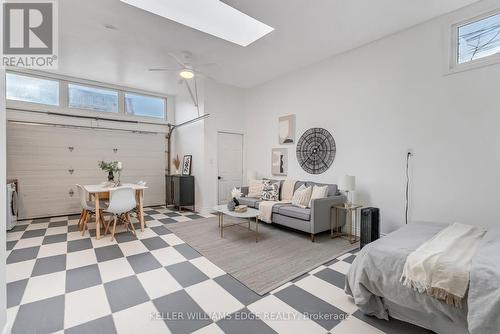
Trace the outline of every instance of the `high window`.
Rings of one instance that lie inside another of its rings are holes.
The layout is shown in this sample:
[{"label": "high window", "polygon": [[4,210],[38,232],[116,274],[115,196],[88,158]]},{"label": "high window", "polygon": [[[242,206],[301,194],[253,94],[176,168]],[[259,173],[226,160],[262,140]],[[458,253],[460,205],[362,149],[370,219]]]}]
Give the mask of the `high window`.
[{"label": "high window", "polygon": [[6,73],[6,98],[10,100],[41,104],[55,106],[59,106],[59,81],[44,79],[36,77],[20,75],[11,73]]},{"label": "high window", "polygon": [[130,115],[150,117],[165,119],[166,117],[165,113],[166,109],[166,100],[163,98],[154,97],[136,94],[129,93],[125,93],[125,112]]}]

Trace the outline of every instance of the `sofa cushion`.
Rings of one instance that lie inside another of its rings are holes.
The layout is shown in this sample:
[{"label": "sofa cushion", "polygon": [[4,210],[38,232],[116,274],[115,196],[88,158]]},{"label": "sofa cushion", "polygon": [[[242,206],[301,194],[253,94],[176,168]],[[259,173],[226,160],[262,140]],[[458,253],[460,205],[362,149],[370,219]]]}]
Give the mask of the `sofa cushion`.
[{"label": "sofa cushion", "polygon": [[286,206],[290,206],[290,204],[288,203],[278,203],[274,205],[273,206],[273,211],[271,212],[275,213],[279,213],[279,209]]},{"label": "sofa cushion", "polygon": [[337,195],[338,189],[336,184],[324,184],[312,182],[306,182],[306,186],[310,186],[314,187],[315,185],[318,186],[328,186],[328,192],[327,196],[333,196]]},{"label": "sofa cushion", "polygon": [[295,206],[283,206],[279,208],[279,214],[290,217],[309,221],[311,216],[311,210],[308,208],[302,208]]},{"label": "sofa cushion", "polygon": [[278,201],[279,199],[279,191],[280,185],[279,187],[279,182],[271,183],[273,182],[269,180],[265,180],[264,183],[262,192],[261,199],[268,201]]},{"label": "sofa cushion", "polygon": [[238,199],[240,205],[247,205],[248,207],[257,208],[258,208],[258,204],[261,200],[260,198],[248,197],[242,197]]}]

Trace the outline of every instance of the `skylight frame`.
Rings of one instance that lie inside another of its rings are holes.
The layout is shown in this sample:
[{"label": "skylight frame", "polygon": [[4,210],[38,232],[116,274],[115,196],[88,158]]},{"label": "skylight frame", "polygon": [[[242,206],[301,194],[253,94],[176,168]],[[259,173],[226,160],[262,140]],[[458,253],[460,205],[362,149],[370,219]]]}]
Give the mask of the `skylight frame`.
[{"label": "skylight frame", "polygon": [[265,36],[275,29],[230,6],[218,0],[120,0],[124,3],[176,22],[241,46],[245,47]]}]

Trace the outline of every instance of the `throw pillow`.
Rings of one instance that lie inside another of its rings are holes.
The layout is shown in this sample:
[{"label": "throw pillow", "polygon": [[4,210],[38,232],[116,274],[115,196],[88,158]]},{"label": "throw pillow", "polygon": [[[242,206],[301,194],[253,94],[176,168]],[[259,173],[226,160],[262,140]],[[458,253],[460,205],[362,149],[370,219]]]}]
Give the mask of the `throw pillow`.
[{"label": "throw pillow", "polygon": [[306,187],[303,185],[296,190],[292,199],[292,205],[295,205],[304,208],[308,206],[311,197],[312,191],[312,186]]},{"label": "throw pillow", "polygon": [[328,191],[328,186],[318,186],[314,185],[309,203],[309,205],[307,206],[311,207],[312,206],[312,202],[314,199],[318,199],[327,197]]},{"label": "throw pillow", "polygon": [[261,180],[250,180],[249,183],[248,197],[260,198],[262,193],[263,187],[263,181]]},{"label": "throw pillow", "polygon": [[262,192],[261,197],[262,200],[271,201],[278,201],[279,199],[279,183],[271,183],[270,179],[263,182],[263,188]]}]

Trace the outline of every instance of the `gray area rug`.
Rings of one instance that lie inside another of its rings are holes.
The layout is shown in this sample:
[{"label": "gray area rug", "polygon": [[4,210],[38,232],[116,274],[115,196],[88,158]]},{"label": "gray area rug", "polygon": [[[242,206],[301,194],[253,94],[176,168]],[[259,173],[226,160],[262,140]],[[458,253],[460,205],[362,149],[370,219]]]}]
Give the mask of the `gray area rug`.
[{"label": "gray area rug", "polygon": [[[178,223],[168,224],[167,228],[223,270],[257,293],[263,295],[289,281],[345,253],[358,248],[360,244],[351,244],[347,241],[339,238],[331,239],[328,233],[318,235],[314,243],[309,240],[309,235],[277,226],[259,222],[259,242],[255,243],[255,233],[247,229],[246,225],[229,227],[224,230],[224,238],[220,237],[218,226],[218,218],[214,217]],[[236,222],[225,215],[224,220],[225,225]],[[255,226],[255,222],[252,222],[252,230]]]}]

